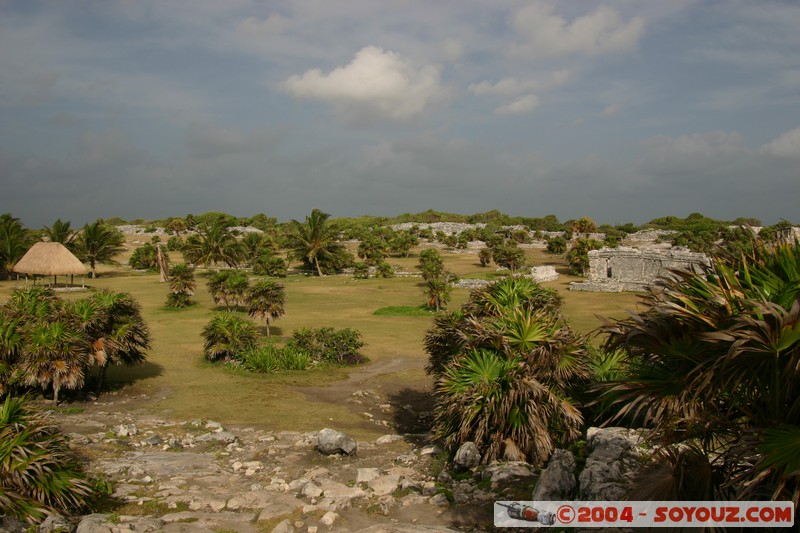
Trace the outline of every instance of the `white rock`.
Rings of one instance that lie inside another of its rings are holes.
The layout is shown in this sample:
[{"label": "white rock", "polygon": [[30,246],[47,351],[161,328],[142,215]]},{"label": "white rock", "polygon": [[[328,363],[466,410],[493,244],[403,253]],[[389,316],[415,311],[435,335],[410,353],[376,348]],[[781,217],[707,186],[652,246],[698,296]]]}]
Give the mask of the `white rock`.
[{"label": "white rock", "polygon": [[327,511],[320,519],[320,523],[321,523],[329,527],[333,525],[335,521],[339,518],[338,514],[332,511]]}]

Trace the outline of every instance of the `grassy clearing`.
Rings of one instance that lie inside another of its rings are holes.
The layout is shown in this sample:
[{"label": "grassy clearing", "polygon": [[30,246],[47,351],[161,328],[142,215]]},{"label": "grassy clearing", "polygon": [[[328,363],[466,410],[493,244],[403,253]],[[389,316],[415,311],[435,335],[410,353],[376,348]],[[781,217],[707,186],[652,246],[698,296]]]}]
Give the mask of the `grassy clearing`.
[{"label": "grassy clearing", "polygon": [[[97,280],[86,280],[91,289],[107,289],[130,292],[142,305],[144,317],[150,327],[153,345],[145,364],[134,368],[112,368],[107,376],[111,386],[125,386],[124,395],[131,397],[147,395],[147,411],[178,419],[202,418],[277,430],[312,430],[332,425],[352,432],[355,437],[381,431],[365,429],[363,418],[347,404],[319,401],[303,393],[305,387],[339,386],[353,372],[363,372],[363,368],[330,368],[269,374],[254,374],[214,366],[204,361],[200,333],[214,311],[224,309],[214,304],[205,287],[207,277],[198,276],[197,305],[181,310],[166,309],[167,284],[160,283],[157,274],[132,273],[106,267]],[[312,277],[297,275],[279,281],[286,286],[286,315],[269,326],[276,342],[287,342],[293,330],[304,327],[354,328],[362,333],[366,345],[362,351],[370,360],[367,370],[373,365],[401,362],[370,378],[372,382],[394,388],[429,389],[431,384],[423,369],[427,361],[423,348],[423,338],[432,321],[432,315],[421,307],[425,299],[421,278],[403,277],[384,279],[354,280],[347,276]],[[580,279],[563,275],[567,268],[563,260],[537,250],[527,250],[532,264],[555,264],[563,278],[544,285],[556,288],[564,298],[564,312],[574,329],[586,334],[601,325],[597,316],[624,316],[625,310],[635,308],[637,296],[632,294],[603,294],[568,291],[568,283]],[[499,274],[491,267],[481,267],[476,253],[443,254],[447,268],[464,277],[495,277]],[[410,258],[389,259],[407,271],[417,271],[418,256],[415,252]],[[469,290],[455,289],[449,308],[455,308],[467,300]],[[3,280],[0,284],[0,301],[4,301],[18,283]],[[65,293],[64,298],[81,298],[87,293]],[[132,408],[142,408],[141,402],[131,402]],[[181,254],[173,253],[173,260],[179,259]]]},{"label": "grassy clearing", "polygon": [[372,315],[381,316],[422,316],[429,317],[434,315],[434,312],[426,305],[422,305],[420,306],[391,306],[380,308],[374,311]]}]

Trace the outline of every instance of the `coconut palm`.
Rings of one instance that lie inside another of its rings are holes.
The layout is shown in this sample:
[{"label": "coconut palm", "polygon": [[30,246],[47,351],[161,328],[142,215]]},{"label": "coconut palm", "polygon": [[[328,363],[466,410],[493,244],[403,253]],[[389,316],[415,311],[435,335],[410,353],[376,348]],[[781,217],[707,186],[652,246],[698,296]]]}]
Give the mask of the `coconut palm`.
[{"label": "coconut palm", "polygon": [[82,470],[81,462],[71,454],[68,440],[57,427],[40,414],[30,410],[22,398],[7,396],[0,408],[0,508],[5,515],[25,520],[30,524],[37,524],[51,513],[72,514],[82,511],[95,493]]},{"label": "coconut palm", "polygon": [[82,387],[84,380],[84,372],[90,348],[86,338],[64,321],[57,321],[37,323],[27,330],[19,364],[20,373],[25,384],[52,388],[54,404],[58,405],[61,388],[76,389]]},{"label": "coconut palm", "polygon": [[247,352],[256,346],[258,334],[254,323],[238,314],[228,311],[220,313],[215,313],[209,323],[203,328],[202,335],[204,342],[204,355],[210,361],[220,361],[241,360]]},{"label": "coconut palm", "polygon": [[247,294],[248,306],[248,312],[251,317],[259,318],[265,321],[267,336],[270,334],[269,327],[270,322],[284,315],[285,311],[285,290],[284,286],[276,282],[269,280],[261,280],[249,289]]},{"label": "coconut palm", "polygon": [[337,241],[337,229],[328,222],[331,215],[315,208],[310,215],[306,216],[305,224],[293,219],[290,224],[287,246],[290,250],[293,258],[303,261],[305,267],[312,270],[318,277],[323,275],[322,265],[332,256],[339,252],[340,246]]},{"label": "coconut palm", "polygon": [[42,237],[51,242],[57,242],[62,244],[71,251],[75,252],[76,246],[77,232],[71,228],[71,222],[69,221],[63,222],[59,217],[50,227],[46,226],[42,228]]},{"label": "coconut palm", "polygon": [[12,268],[25,254],[29,246],[29,239],[18,218],[12,217],[8,212],[0,216],[0,268],[5,269],[6,273],[10,274]]},{"label": "coconut palm", "polygon": [[754,245],[751,251],[735,257],[717,257],[712,265],[699,272],[676,272],[643,298],[644,310],[624,320],[607,323],[603,330],[608,336],[606,348],[624,348],[631,376],[605,386],[606,396],[618,405],[618,418],[650,428],[653,441],[662,444],[690,444],[699,448],[709,460],[713,474],[728,481],[715,487],[721,496],[726,489],[735,489],[737,497],[792,498],[797,505],[800,492],[800,472],[796,453],[787,454],[800,440],[800,315],[800,246],[785,243]]},{"label": "coconut palm", "polygon": [[77,249],[79,254],[83,261],[88,261],[90,265],[92,279],[96,277],[96,263],[110,263],[114,255],[123,251],[124,237],[116,228],[106,225],[100,219],[93,223],[85,225],[77,237]]},{"label": "coconut palm", "polygon": [[244,248],[236,239],[235,235],[230,231],[224,220],[218,220],[213,223],[208,222],[200,224],[197,228],[197,233],[188,238],[184,246],[183,251],[186,260],[194,264],[211,265],[224,264],[233,268],[239,265],[244,259]]}]

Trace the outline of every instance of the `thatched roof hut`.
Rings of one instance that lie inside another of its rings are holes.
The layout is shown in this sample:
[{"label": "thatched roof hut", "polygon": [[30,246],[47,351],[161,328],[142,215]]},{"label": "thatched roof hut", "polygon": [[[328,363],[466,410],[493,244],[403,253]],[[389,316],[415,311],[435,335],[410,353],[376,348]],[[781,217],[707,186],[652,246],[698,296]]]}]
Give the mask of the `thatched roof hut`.
[{"label": "thatched roof hut", "polygon": [[62,244],[57,242],[36,242],[28,251],[14,266],[12,270],[19,273],[49,276],[83,274],[87,272],[86,266]]}]

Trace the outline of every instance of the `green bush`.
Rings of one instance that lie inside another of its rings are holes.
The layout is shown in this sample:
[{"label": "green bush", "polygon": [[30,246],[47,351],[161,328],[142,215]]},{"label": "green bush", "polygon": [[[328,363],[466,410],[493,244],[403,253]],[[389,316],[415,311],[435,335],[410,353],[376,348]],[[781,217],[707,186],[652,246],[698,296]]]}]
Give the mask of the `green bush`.
[{"label": "green bush", "polygon": [[289,346],[306,353],[312,360],[322,362],[344,365],[353,365],[363,363],[368,359],[357,351],[364,346],[360,332],[349,327],[338,331],[328,327],[313,329],[304,328],[293,332]]}]

